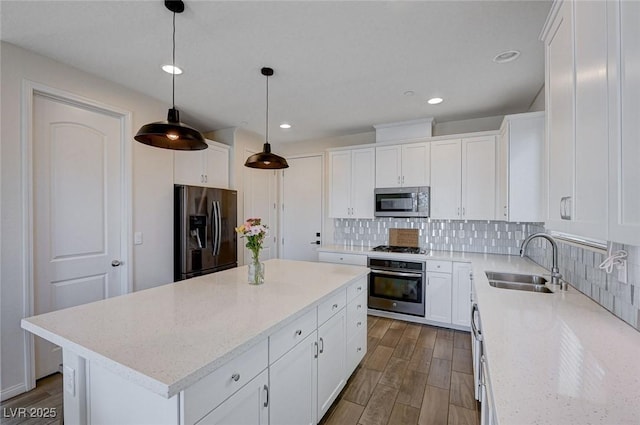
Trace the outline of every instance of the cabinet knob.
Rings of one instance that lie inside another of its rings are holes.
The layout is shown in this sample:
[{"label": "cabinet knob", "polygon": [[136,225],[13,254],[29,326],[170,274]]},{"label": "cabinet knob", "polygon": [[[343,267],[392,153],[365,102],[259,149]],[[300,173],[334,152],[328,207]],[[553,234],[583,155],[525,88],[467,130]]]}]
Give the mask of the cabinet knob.
[{"label": "cabinet knob", "polygon": [[357,351],[359,352],[363,350],[362,349],[361,347],[357,347]]},{"label": "cabinet knob", "polygon": [[118,260],[114,260],[111,262],[111,266],[113,267],[117,267],[121,265],[121,262]]},{"label": "cabinet knob", "polygon": [[301,329],[297,329],[299,330],[296,330],[295,334],[298,336],[300,336],[302,334],[302,330]]},{"label": "cabinet knob", "polygon": [[357,327],[360,327],[362,324],[362,322],[357,322]]},{"label": "cabinet knob", "polygon": [[338,304],[333,304],[332,309],[333,310],[337,308],[338,308]]},{"label": "cabinet knob", "polygon": [[238,373],[234,373],[231,377],[232,380],[236,382],[239,381],[240,378],[240,374]]}]

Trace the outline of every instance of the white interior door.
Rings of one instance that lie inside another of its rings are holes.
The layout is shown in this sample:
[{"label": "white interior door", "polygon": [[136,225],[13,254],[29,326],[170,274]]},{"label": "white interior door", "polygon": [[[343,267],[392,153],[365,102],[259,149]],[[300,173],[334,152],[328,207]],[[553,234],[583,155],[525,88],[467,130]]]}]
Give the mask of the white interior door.
[{"label": "white interior door", "polygon": [[[122,122],[120,118],[87,108],[35,94],[33,101],[33,216],[34,314],[40,314],[99,300],[121,294],[121,280],[126,282],[126,276],[121,276],[122,268],[116,265],[121,259],[121,217],[122,183],[121,162]],[[62,359],[61,350],[57,346],[35,337],[36,379],[56,372]]]},{"label": "white interior door", "polygon": [[[266,224],[269,228],[269,234],[263,244],[263,248],[260,255],[260,260],[265,260],[273,258],[277,258],[277,248],[276,241],[278,233],[277,210],[277,199],[276,195],[277,185],[277,172],[274,170],[265,170],[244,167],[244,217],[240,218],[241,222],[249,218],[261,218],[262,224]],[[250,251],[244,247],[247,241],[243,238],[239,238],[237,243],[243,247],[244,264],[248,264],[251,259]],[[245,151],[245,158],[256,152]]]},{"label": "white interior door", "polygon": [[322,222],[323,174],[323,157],[319,155],[287,159],[290,168],[283,170],[283,209],[282,228],[283,240],[281,258],[293,260],[318,261],[317,249],[321,240]]}]

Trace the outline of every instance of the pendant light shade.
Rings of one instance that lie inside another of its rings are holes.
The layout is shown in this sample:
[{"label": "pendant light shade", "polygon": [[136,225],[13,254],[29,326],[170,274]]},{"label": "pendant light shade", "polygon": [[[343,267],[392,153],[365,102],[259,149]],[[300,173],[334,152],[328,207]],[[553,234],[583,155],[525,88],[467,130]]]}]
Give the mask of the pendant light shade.
[{"label": "pendant light shade", "polygon": [[[208,147],[201,133],[195,129],[179,121],[179,112],[175,107],[175,72],[172,76],[172,99],[173,107],[168,110],[167,120],[147,124],[141,127],[134,139],[141,143],[155,147],[176,150],[202,150]],[[172,64],[175,68],[175,14],[184,12],[184,3],[180,0],[165,0],[165,5],[173,14],[173,37]]]},{"label": "pendant light shade", "polygon": [[268,101],[269,100],[268,93],[268,78],[274,74],[274,70],[272,68],[264,67],[261,70],[262,75],[266,76],[266,120],[265,143],[263,146],[263,151],[252,155],[248,157],[244,165],[249,168],[266,169],[283,169],[289,167],[286,159],[271,152],[271,147],[268,141],[269,138],[268,115],[269,106]]}]

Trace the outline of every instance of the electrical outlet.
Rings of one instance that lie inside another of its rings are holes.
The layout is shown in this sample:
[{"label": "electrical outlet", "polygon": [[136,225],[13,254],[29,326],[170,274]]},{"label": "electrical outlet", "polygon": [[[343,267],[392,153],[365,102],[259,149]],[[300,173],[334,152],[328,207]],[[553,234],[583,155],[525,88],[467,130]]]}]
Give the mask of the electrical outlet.
[{"label": "electrical outlet", "polygon": [[63,382],[64,390],[68,393],[73,397],[75,397],[75,369],[68,366],[64,366],[63,373]]},{"label": "electrical outlet", "polygon": [[626,284],[628,283],[627,266],[627,259],[622,259],[616,266],[618,273],[617,280],[621,283]]},{"label": "electrical outlet", "polygon": [[134,235],[134,243],[135,245],[139,245],[143,244],[143,233],[141,232],[135,232]]}]

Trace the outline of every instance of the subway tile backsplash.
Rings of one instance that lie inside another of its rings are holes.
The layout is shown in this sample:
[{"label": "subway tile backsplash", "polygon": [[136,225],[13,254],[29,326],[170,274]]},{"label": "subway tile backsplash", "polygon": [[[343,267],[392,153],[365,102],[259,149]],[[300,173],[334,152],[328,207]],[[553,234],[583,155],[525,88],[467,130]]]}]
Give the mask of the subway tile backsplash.
[{"label": "subway tile backsplash", "polygon": [[[431,250],[468,252],[513,255],[518,255],[521,243],[530,234],[546,231],[543,223],[512,223],[497,221],[470,221],[421,219],[409,218],[380,218],[376,219],[334,219],[334,242],[339,245],[363,247],[372,247],[388,243],[388,228],[418,228],[421,247]],[[611,243],[612,252],[623,249],[628,252],[627,268],[628,272],[627,285],[618,281],[616,268],[611,275],[598,267],[608,255],[602,252],[569,244],[558,240],[559,254],[558,263],[563,278],[575,288],[638,330],[640,330],[640,247]],[[551,267],[551,250],[547,242],[541,239],[535,239],[528,247],[526,255],[549,271]]]},{"label": "subway tile backsplash", "polygon": [[421,247],[432,250],[445,251],[455,251],[500,254],[518,254],[520,245],[525,238],[532,232],[540,228],[541,223],[511,223],[495,221],[473,221],[418,219],[411,218],[380,218],[376,219],[334,219],[334,242],[339,245],[366,247],[388,244],[388,228],[401,228],[418,229]]}]

